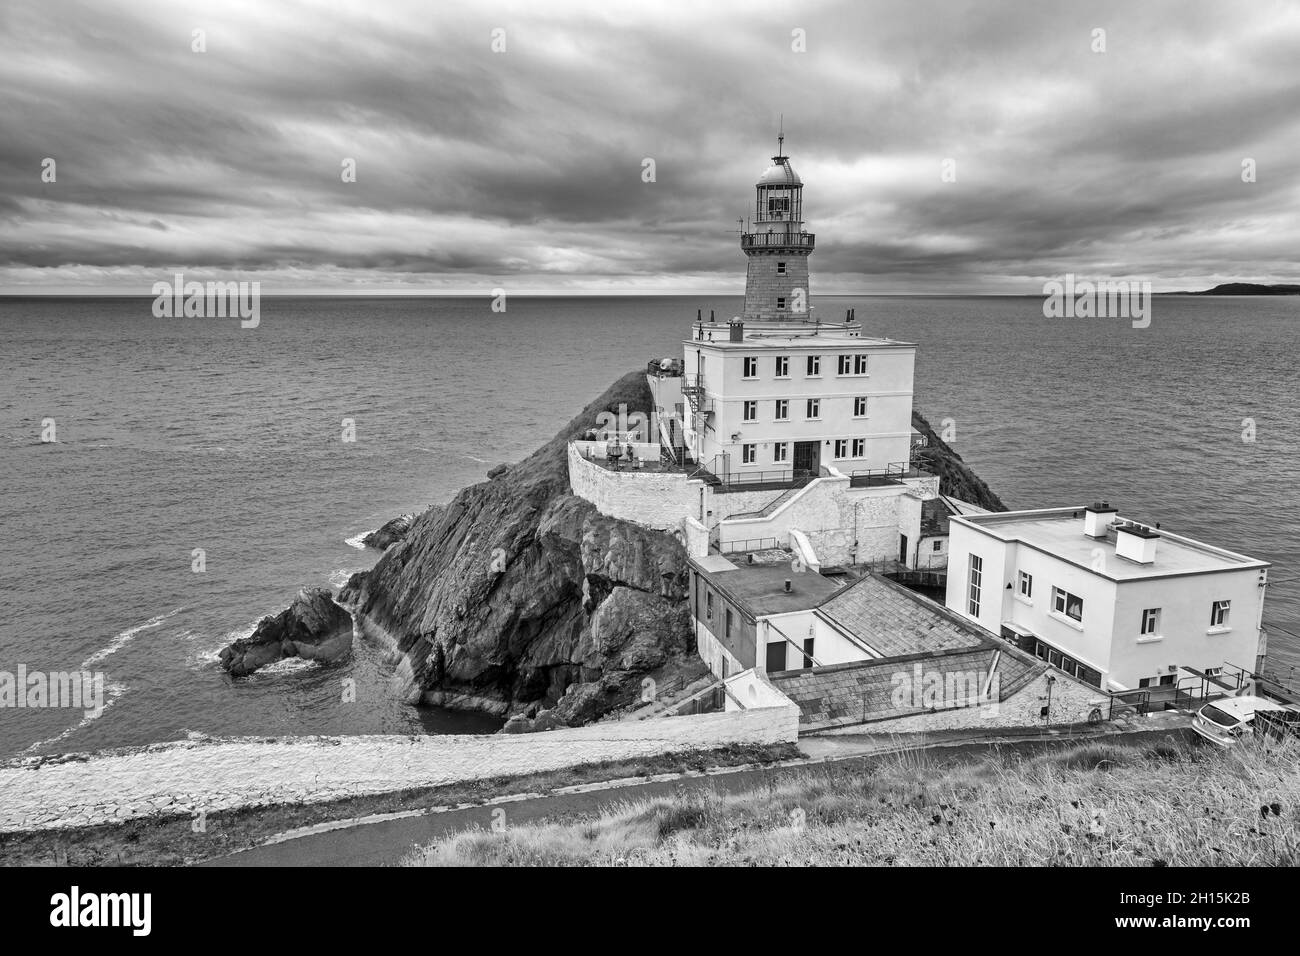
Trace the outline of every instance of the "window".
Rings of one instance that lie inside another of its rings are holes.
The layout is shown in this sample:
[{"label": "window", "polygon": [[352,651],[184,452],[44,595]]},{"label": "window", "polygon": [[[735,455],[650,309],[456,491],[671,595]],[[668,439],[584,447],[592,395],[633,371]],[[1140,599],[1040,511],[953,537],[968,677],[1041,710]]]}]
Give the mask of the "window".
[{"label": "window", "polygon": [[778,442],[773,444],[773,460],[776,462],[783,462],[788,460],[788,443]]},{"label": "window", "polygon": [[852,367],[852,355],[842,354],[838,356],[838,369],[837,374],[841,375],[845,375],[849,374]]},{"label": "window", "polygon": [[753,464],[756,460],[756,444],[750,443],[742,445],[742,462],[745,464]]},{"label": "window", "polygon": [[865,457],[865,439],[861,438],[856,438],[852,440],[852,458],[860,458]]},{"label": "window", "polygon": [[777,356],[775,359],[775,376],[779,378],[789,377],[789,356]]},{"label": "window", "polygon": [[854,355],[854,374],[859,375],[863,375],[867,374],[867,370],[868,356],[864,354]]},{"label": "window", "polygon": [[943,544],[942,540],[934,540],[933,543],[932,549],[934,552],[938,552],[942,551]]},{"label": "window", "polygon": [[1228,626],[1230,604],[1230,600],[1217,600],[1212,603],[1210,626],[1218,628]]},{"label": "window", "polygon": [[789,419],[789,399],[779,399],[774,402],[775,409],[774,414],[775,421],[785,421]]},{"label": "window", "polygon": [[725,612],[725,617],[724,634],[725,638],[730,639],[732,635],[733,617],[732,609],[727,608]]},{"label": "window", "polygon": [[1080,623],[1082,618],[1083,600],[1076,596],[1057,587],[1053,587],[1052,591],[1053,597],[1053,608],[1058,613]]},{"label": "window", "polygon": [[1100,689],[1101,679],[1101,673],[1040,641],[1036,641],[1034,650],[1037,658],[1044,661],[1087,684]]},{"label": "window", "polygon": [[1143,609],[1142,616],[1140,634],[1145,635],[1153,635],[1158,633],[1159,629],[1160,608]]},{"label": "window", "polygon": [[1018,593],[1025,598],[1032,598],[1032,588],[1033,580],[1032,575],[1024,571],[1020,571],[1018,576],[1019,582]]},{"label": "window", "polygon": [[758,374],[758,359],[755,357],[745,357],[743,360],[743,378],[756,378]]},{"label": "window", "polygon": [[706,592],[706,620],[712,620],[714,607],[714,596],[712,590]]},{"label": "window", "polygon": [[781,214],[789,213],[790,204],[790,199],[787,195],[780,197],[768,197],[768,213],[779,218]]},{"label": "window", "polygon": [[806,361],[807,376],[819,376],[821,367],[820,359],[821,355],[808,355]]},{"label": "window", "polygon": [[757,420],[758,401],[754,400],[748,400],[743,403],[743,421],[748,422],[752,422]]},{"label": "window", "polygon": [[866,396],[858,396],[854,398],[854,409],[853,413],[855,417],[867,417],[868,411],[868,402]]},{"label": "window", "polygon": [[980,611],[980,604],[982,589],[982,558],[971,553],[969,568],[968,603],[968,613],[972,616],[978,616]]},{"label": "window", "polygon": [[1143,678],[1139,680],[1139,689],[1157,686],[1168,686],[1174,683],[1174,675],[1162,675],[1154,678]]},{"label": "window", "polygon": [[842,439],[836,439],[834,445],[834,456],[838,459],[842,459],[847,457],[848,447],[848,440]]},{"label": "window", "polygon": [[776,272],[781,275],[786,274],[786,263],[783,261],[778,261],[776,264]]},{"label": "window", "polygon": [[786,301],[785,297],[777,297],[776,302],[776,308],[779,310],[784,310]]},{"label": "window", "polygon": [[820,418],[820,399],[814,398],[809,398],[806,403],[806,417],[811,420]]}]

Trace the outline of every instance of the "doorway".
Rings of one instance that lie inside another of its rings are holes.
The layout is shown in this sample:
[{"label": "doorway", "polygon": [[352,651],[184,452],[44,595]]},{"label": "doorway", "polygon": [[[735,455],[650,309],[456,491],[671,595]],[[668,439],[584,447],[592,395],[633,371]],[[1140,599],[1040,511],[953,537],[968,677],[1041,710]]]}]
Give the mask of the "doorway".
[{"label": "doorway", "polygon": [[793,469],[795,477],[811,476],[816,477],[819,469],[819,463],[821,442],[817,441],[795,441],[793,452]]}]

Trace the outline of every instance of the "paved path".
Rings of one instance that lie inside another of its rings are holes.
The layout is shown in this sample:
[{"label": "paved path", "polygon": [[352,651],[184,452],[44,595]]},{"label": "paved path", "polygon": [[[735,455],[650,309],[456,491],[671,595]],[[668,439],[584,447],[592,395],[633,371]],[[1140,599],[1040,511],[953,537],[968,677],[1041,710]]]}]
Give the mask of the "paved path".
[{"label": "paved path", "polygon": [[[367,866],[395,864],[416,846],[424,846],[447,834],[475,827],[490,828],[495,811],[504,811],[506,825],[517,825],[560,815],[588,814],[620,802],[708,788],[727,794],[749,789],[781,774],[816,771],[829,759],[846,766],[865,765],[890,753],[918,749],[915,745],[889,747],[889,738],[845,734],[841,739],[814,736],[800,741],[800,747],[813,752],[808,759],[769,767],[672,776],[643,783],[609,782],[562,790],[552,794],[510,797],[473,807],[426,811],[324,825],[335,829],[315,828],[303,835],[284,834],[287,839],[205,862],[205,866]],[[937,743],[933,736],[926,739],[924,748],[943,760],[981,754],[995,748],[1031,753],[1081,741],[1081,737],[1058,736]],[[1124,742],[1152,741],[1171,735],[1190,738],[1191,732],[1174,721],[1157,728],[1122,734]],[[1118,734],[1112,731],[1088,739],[1119,740]]]}]

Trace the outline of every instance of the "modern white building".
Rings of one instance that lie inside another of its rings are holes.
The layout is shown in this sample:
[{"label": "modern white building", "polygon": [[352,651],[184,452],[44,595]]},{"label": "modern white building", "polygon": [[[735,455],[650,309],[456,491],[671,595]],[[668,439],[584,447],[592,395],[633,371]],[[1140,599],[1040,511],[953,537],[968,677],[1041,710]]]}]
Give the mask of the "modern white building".
[{"label": "modern white building", "polygon": [[1109,691],[1168,686],[1225,672],[1254,671],[1263,649],[1261,623],[1269,563],[1121,517],[1116,509],[1102,503],[1086,507],[950,516],[946,607],[1090,685]]}]

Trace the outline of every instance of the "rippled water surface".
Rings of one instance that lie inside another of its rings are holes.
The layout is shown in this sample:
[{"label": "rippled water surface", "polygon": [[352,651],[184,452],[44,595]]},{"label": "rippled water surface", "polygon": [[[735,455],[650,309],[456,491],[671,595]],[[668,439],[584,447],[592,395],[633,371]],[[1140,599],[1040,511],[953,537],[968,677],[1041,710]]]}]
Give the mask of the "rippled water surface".
[{"label": "rippled water surface", "polygon": [[[237,320],[155,319],[148,299],[0,299],[0,533],[5,601],[0,623],[0,671],[92,669],[106,671],[111,705],[95,720],[67,710],[0,710],[0,755],[92,749],[209,734],[461,732],[492,729],[482,718],[408,706],[395,699],[383,649],[362,645],[341,668],[284,663],[239,683],[228,680],[214,663],[217,650],[308,584],[335,583],[375,559],[346,542],[396,514],[443,501],[498,462],[518,459],[544,441],[619,375],[655,356],[675,354],[697,308],[738,311],[739,298],[510,298],[508,313],[492,313],[485,299],[263,299],[258,329],[242,330]],[[1134,329],[1124,320],[1047,320],[1036,299],[986,298],[821,298],[816,307],[833,319],[852,306],[868,331],[918,343],[916,405],[935,423],[952,418],[958,450],[1011,507],[1042,507],[1108,498],[1125,512],[1275,562],[1267,609],[1272,663],[1284,673],[1300,662],[1300,614],[1300,522],[1293,499],[1300,486],[1296,352],[1300,299],[1158,298],[1149,329]],[[56,421],[58,444],[40,443],[41,422]],[[343,678],[356,681],[356,703],[343,702]],[[344,418],[355,420],[356,442],[341,441]],[[1256,442],[1241,441],[1245,418],[1256,422]],[[205,551],[206,572],[190,570],[196,548]]]}]

